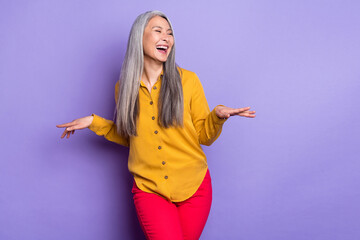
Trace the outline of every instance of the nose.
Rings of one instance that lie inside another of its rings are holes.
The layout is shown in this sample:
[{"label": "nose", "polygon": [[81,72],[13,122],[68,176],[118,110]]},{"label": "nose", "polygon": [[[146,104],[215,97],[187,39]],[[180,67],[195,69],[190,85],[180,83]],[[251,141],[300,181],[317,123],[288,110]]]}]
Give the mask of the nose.
[{"label": "nose", "polygon": [[165,34],[162,35],[161,40],[168,42],[169,40],[169,35],[165,33]]}]

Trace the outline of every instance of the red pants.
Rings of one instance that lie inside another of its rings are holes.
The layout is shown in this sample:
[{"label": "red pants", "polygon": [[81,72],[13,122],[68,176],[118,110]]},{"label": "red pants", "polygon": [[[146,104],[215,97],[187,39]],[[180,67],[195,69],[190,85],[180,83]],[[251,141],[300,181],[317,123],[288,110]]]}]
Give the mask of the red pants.
[{"label": "red pants", "polygon": [[135,207],[139,221],[147,239],[156,240],[185,240],[198,240],[202,232],[208,217],[210,211],[212,199],[212,190],[210,174],[208,170],[202,183],[194,195],[182,202],[171,202],[162,197],[152,193],[147,193],[139,189],[134,182],[132,190]]}]

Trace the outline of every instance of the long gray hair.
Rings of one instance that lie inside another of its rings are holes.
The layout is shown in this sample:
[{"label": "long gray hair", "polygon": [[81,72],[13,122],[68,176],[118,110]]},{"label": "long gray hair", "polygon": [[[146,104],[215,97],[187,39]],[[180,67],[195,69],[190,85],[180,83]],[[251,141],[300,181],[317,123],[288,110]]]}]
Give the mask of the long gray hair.
[{"label": "long gray hair", "polygon": [[[143,72],[144,63],[143,40],[143,36],[144,30],[148,23],[153,17],[158,16],[162,17],[167,20],[172,30],[172,26],[165,14],[159,11],[148,11],[138,16],[132,26],[129,37],[124,61],[122,65],[119,82],[119,93],[117,97],[116,114],[116,125],[119,134],[124,137],[137,136],[136,126],[137,118],[139,114],[139,91],[140,83]],[[158,121],[160,125],[166,128],[173,126],[183,126],[183,93],[180,73],[175,62],[175,40],[166,62],[163,65],[163,75],[158,104],[159,113],[158,117]]]}]

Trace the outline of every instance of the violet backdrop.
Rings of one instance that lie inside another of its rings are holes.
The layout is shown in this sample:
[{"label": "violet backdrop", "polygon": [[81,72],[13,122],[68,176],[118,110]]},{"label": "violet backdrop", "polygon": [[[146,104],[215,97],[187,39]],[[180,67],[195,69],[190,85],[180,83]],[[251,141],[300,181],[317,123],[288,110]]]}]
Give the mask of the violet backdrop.
[{"label": "violet backdrop", "polygon": [[114,104],[114,88],[125,52],[129,30],[136,16],[148,10],[161,10],[168,15],[174,26],[177,62],[181,67],[196,72],[203,84],[210,108],[220,104],[236,107],[250,106],[257,111],[257,117],[253,119],[234,117],[228,120],[219,139],[211,147],[205,147],[213,184],[213,205],[201,239],[268,240],[360,240],[360,174],[359,151],[360,115],[358,109],[360,101],[360,2],[355,0],[293,0],[169,1],[61,0],[6,1],[0,0],[0,81],[1,124],[2,128],[0,159],[0,240],[93,240],[144,239],[133,206],[131,192],[132,177],[127,169],[127,149],[107,141],[88,130],[77,131],[69,140],[59,139],[62,131],[54,126],[93,113],[112,120]]}]

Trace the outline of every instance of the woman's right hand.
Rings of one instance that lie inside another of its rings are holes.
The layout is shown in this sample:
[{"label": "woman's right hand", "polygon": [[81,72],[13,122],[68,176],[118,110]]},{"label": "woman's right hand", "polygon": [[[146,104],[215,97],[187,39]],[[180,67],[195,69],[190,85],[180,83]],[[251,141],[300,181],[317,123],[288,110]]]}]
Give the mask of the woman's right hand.
[{"label": "woman's right hand", "polygon": [[73,120],[73,121],[68,123],[57,125],[56,126],[56,127],[61,128],[65,127],[65,129],[62,135],[61,134],[61,138],[64,138],[66,134],[68,139],[72,133],[73,135],[75,131],[75,130],[82,129],[86,128],[90,126],[93,120],[93,116],[88,116],[81,118]]}]

